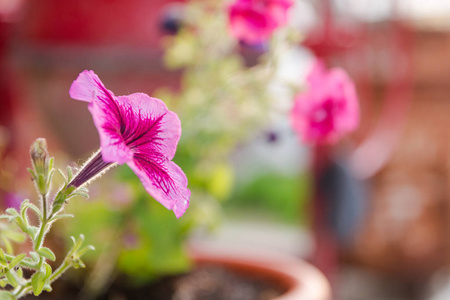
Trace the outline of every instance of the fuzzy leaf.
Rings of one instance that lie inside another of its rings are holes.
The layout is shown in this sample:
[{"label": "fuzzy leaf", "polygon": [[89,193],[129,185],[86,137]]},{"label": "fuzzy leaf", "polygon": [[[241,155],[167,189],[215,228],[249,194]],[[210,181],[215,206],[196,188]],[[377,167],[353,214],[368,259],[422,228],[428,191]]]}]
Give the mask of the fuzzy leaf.
[{"label": "fuzzy leaf", "polygon": [[[15,300],[15,299],[11,294],[10,292],[6,291],[0,291],[0,300]],[[1,282],[0,284],[1,286]]]},{"label": "fuzzy leaf", "polygon": [[45,247],[41,247],[38,251],[39,254],[44,257],[52,261],[54,261],[56,260],[56,256],[55,255],[49,248]]},{"label": "fuzzy leaf", "polygon": [[29,257],[27,257],[23,259],[22,262],[22,263],[29,264],[33,264],[36,262],[34,261],[33,260],[33,259]]},{"label": "fuzzy leaf", "polygon": [[30,252],[30,255],[34,262],[38,262],[40,258],[39,254],[33,251],[34,252]]},{"label": "fuzzy leaf", "polygon": [[74,242],[73,251],[74,252],[76,253],[79,250],[83,243],[85,238],[83,234],[80,234],[78,240],[77,240],[73,237],[71,237],[73,242]]},{"label": "fuzzy leaf", "polygon": [[7,262],[3,249],[0,248],[0,264],[2,265],[6,265]]},{"label": "fuzzy leaf", "polygon": [[44,287],[45,283],[45,278],[44,280],[45,275],[44,274],[40,272],[37,272],[32,276],[31,280],[33,292],[35,296],[36,296],[40,295]]},{"label": "fuzzy leaf", "polygon": [[76,259],[72,261],[72,266],[74,269],[85,268],[85,265],[81,259]]},{"label": "fuzzy leaf", "polygon": [[23,243],[27,237],[21,232],[10,230],[4,230],[2,233],[3,237],[1,237],[12,241],[18,243]]},{"label": "fuzzy leaf", "polygon": [[72,218],[75,216],[71,214],[59,214],[61,215],[56,215],[49,220],[49,222],[51,222],[59,219],[66,218]]},{"label": "fuzzy leaf", "polygon": [[78,251],[78,256],[80,256],[80,257],[84,255],[86,252],[91,251],[95,251],[95,247],[91,245],[89,245],[87,246],[82,249]]},{"label": "fuzzy leaf", "polygon": [[57,169],[58,172],[64,180],[66,184],[68,183],[67,178],[66,178],[64,173],[59,169]]},{"label": "fuzzy leaf", "polygon": [[44,288],[43,289],[48,292],[51,292],[52,290],[51,286],[50,286],[49,282],[47,282],[44,284]]},{"label": "fuzzy leaf", "polygon": [[[42,215],[40,209],[35,205],[31,203],[28,202],[24,204],[24,208],[29,208],[33,210],[42,221]],[[23,213],[22,214],[23,216]]]},{"label": "fuzzy leaf", "polygon": [[10,215],[13,216],[19,216],[18,212],[13,208],[7,208],[5,212]]},{"label": "fuzzy leaf", "polygon": [[18,265],[26,256],[26,254],[24,253],[17,255],[14,259],[13,258],[9,264],[9,268],[11,269]]},{"label": "fuzzy leaf", "polygon": [[30,168],[27,168],[27,171],[31,174],[33,181],[36,177],[34,170]]},{"label": "fuzzy leaf", "polygon": [[69,166],[67,168],[67,177],[69,182],[72,180],[73,176],[72,168]]},{"label": "fuzzy leaf", "polygon": [[18,268],[16,272],[19,278],[23,279],[23,272],[22,268]]},{"label": "fuzzy leaf", "polygon": [[45,277],[43,278],[48,279],[51,275],[52,273],[52,269],[50,265],[46,263],[44,263],[45,273]]},{"label": "fuzzy leaf", "polygon": [[77,192],[73,193],[73,195],[77,195],[82,197],[86,199],[89,199],[89,195],[86,193],[80,192]]},{"label": "fuzzy leaf", "polygon": [[39,228],[35,226],[29,226],[28,229],[28,233],[32,236],[33,240],[38,232]]},{"label": "fuzzy leaf", "polygon": [[49,187],[52,180],[54,173],[54,169],[51,169],[49,172],[49,174],[47,180],[47,184]]},{"label": "fuzzy leaf", "polygon": [[14,288],[17,287],[17,282],[15,276],[11,273],[13,272],[9,271],[5,274],[8,280],[9,284],[11,284]]},{"label": "fuzzy leaf", "polygon": [[50,171],[53,170],[54,161],[54,157],[52,157],[49,159],[49,163],[48,168]]}]

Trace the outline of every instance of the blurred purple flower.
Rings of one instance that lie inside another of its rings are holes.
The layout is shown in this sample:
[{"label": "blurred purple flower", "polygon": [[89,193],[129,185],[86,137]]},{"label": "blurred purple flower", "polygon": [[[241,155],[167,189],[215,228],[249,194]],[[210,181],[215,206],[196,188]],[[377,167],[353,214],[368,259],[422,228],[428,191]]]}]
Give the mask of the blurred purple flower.
[{"label": "blurred purple flower", "polygon": [[231,33],[234,37],[249,44],[258,44],[268,39],[272,34],[275,29],[286,24],[287,20],[287,12],[292,4],[292,0],[236,0],[228,7],[229,25]]},{"label": "blurred purple flower", "polygon": [[4,196],[4,204],[6,208],[15,208],[16,210],[20,210],[20,206],[24,198],[23,198],[19,195],[14,193],[6,192]]},{"label": "blurred purple flower", "polygon": [[[97,75],[92,71],[83,71],[73,83],[69,92],[72,98],[83,101],[89,102],[88,108],[92,115],[94,123],[99,133],[101,148],[101,157],[92,160],[92,169],[103,169],[105,164],[112,163],[122,164],[127,163],[140,179],[148,193],[167,208],[173,210],[177,218],[182,216],[189,205],[190,191],[187,187],[187,179],[184,173],[175,163],[171,161],[174,156],[181,133],[181,124],[177,115],[167,109],[166,105],[160,100],[141,93],[136,93],[125,96],[116,96],[104,86]],[[76,186],[82,185],[83,181],[72,184]]]},{"label": "blurred purple flower", "polygon": [[359,107],[358,100],[354,84],[345,71],[341,69],[335,68],[327,71],[322,62],[317,62],[308,77],[309,88],[307,92],[297,96],[291,114],[291,119],[293,127],[298,134],[305,142],[314,144],[335,143],[344,135],[356,129],[359,124]]}]

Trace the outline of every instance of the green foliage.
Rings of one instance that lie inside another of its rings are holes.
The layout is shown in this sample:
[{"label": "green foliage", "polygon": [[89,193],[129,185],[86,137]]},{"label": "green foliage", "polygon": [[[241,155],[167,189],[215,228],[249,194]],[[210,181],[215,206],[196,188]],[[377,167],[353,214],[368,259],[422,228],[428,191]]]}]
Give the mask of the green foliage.
[{"label": "green foliage", "polygon": [[[137,283],[147,281],[168,274],[184,272],[190,267],[190,262],[184,248],[184,243],[193,228],[201,226],[211,227],[218,221],[217,207],[212,204],[216,200],[200,200],[192,203],[189,209],[182,218],[176,219],[173,214],[150,196],[145,190],[136,176],[129,168],[121,167],[116,170],[117,180],[131,188],[124,203],[114,203],[110,197],[114,197],[114,190],[106,185],[102,191],[102,198],[95,201],[84,201],[80,199],[79,205],[68,207],[69,211],[78,216],[66,223],[66,234],[72,234],[80,229],[86,233],[86,241],[97,246],[98,251],[88,253],[85,258],[88,263],[94,266],[96,261],[107,261],[114,266],[110,272],[116,272],[127,274]],[[112,185],[117,185],[117,181],[111,178]],[[113,273],[109,273],[107,276],[113,277]]]},{"label": "green foliage", "polygon": [[131,239],[129,245],[124,247],[119,256],[118,263],[118,267],[124,272],[141,280],[160,276],[166,274],[179,273],[187,270],[189,266],[189,260],[183,248],[183,243],[186,237],[184,227],[187,226],[184,220],[176,220],[171,212],[145,195],[140,195],[140,199],[136,199],[137,202],[133,209],[133,214],[134,220],[128,224],[129,231],[123,237]]},{"label": "green foliage", "polygon": [[306,217],[304,214],[304,209],[305,201],[308,197],[309,178],[305,175],[301,176],[294,176],[280,175],[272,173],[266,173],[255,178],[251,181],[238,187],[230,201],[226,205],[228,209],[236,210],[237,209],[255,211],[287,223],[302,223],[306,222]]},{"label": "green foliage", "polygon": [[171,108],[177,112],[182,122],[183,132],[177,152],[177,158],[182,156],[181,165],[186,160],[195,164],[201,162],[222,163],[239,142],[259,126],[267,122],[269,113],[273,110],[274,102],[268,90],[275,70],[272,65],[270,55],[261,56],[261,63],[251,67],[246,66],[244,59],[238,52],[238,45],[236,40],[228,34],[226,10],[222,1],[192,1],[187,5],[185,14],[186,18],[184,27],[176,36],[168,38],[165,42],[166,47],[165,58],[166,65],[172,68],[183,68],[183,75],[180,92],[172,92],[166,89],[162,89],[154,94],[166,102]]},{"label": "green foliage", "polygon": [[[79,193],[77,189],[66,182],[56,195],[51,208],[48,198],[54,171],[53,166],[53,158],[48,157],[45,139],[37,139],[31,148],[30,153],[33,168],[28,170],[34,181],[40,204],[39,207],[32,203],[27,199],[22,202],[19,211],[13,208],[8,208],[4,214],[0,215],[0,219],[8,221],[8,224],[0,223],[0,235],[5,251],[0,247],[0,286],[4,288],[9,285],[14,289],[0,292],[0,299],[18,299],[31,292],[36,296],[40,295],[44,290],[51,291],[51,284],[70,267],[76,268],[84,265],[80,258],[85,252],[93,248],[89,246],[82,248],[83,240],[82,235],[78,238],[59,267],[54,272],[46,260],[55,261],[57,257],[52,250],[43,245],[45,237],[54,222],[70,215],[58,215],[68,199]],[[12,242],[24,242],[26,235],[32,242],[34,249],[27,254],[23,253],[14,256]],[[28,212],[35,214],[39,222],[38,226],[31,224]],[[23,278],[23,267],[33,272],[31,278]],[[68,178],[72,173],[68,171]]]},{"label": "green foliage", "polygon": [[11,295],[12,294],[6,291],[0,291],[0,300],[15,300],[15,298]]}]

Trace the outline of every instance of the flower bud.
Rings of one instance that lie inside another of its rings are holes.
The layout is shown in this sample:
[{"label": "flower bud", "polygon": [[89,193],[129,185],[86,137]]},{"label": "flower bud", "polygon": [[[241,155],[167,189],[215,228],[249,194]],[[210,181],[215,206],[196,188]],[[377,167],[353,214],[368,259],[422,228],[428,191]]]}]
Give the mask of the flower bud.
[{"label": "flower bud", "polygon": [[48,188],[48,177],[50,170],[50,160],[49,155],[47,149],[47,144],[45,138],[38,138],[31,146],[30,153],[33,169],[32,175],[38,189],[41,194],[47,194]]}]

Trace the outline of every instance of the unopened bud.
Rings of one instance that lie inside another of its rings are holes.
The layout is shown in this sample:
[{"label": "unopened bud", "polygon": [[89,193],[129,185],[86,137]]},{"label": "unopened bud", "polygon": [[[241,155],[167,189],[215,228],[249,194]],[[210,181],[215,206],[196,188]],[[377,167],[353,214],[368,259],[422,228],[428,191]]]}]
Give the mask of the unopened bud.
[{"label": "unopened bud", "polygon": [[30,150],[30,154],[32,162],[34,174],[33,175],[36,185],[38,189],[41,194],[46,194],[48,190],[48,177],[50,170],[49,164],[50,158],[47,149],[47,144],[45,138],[38,138],[31,146]]},{"label": "unopened bud", "polygon": [[34,168],[40,170],[35,170],[38,171],[42,171],[39,169],[43,169],[47,164],[48,166],[48,157],[47,144],[45,139],[43,138],[38,138],[31,146],[30,150],[30,154]]}]

